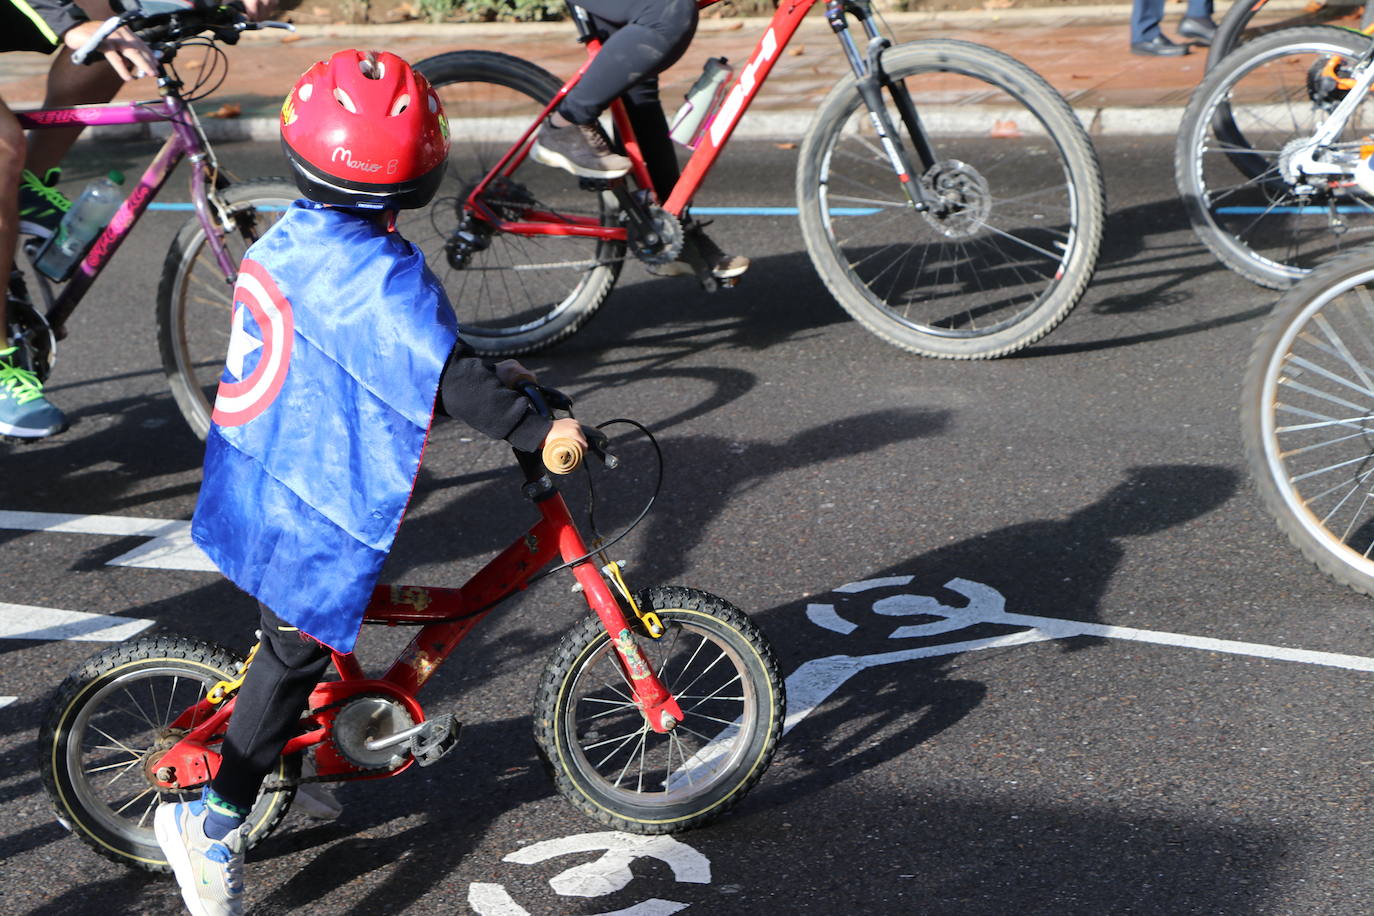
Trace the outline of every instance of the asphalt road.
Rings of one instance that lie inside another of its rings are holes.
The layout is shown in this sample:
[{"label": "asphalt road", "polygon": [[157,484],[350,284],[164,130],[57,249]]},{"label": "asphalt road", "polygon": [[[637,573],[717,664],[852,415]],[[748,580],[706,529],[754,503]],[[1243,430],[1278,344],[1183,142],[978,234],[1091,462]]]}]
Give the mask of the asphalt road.
[{"label": "asphalt road", "polygon": [[[563,579],[547,580],[479,629],[426,689],[426,708],[454,712],[466,725],[460,748],[435,767],[338,790],[345,812],[332,824],[293,815],[249,857],[248,894],[254,913],[462,913],[498,884],[516,907],[486,913],[734,913],[1355,914],[1368,912],[1371,770],[1368,673],[1287,659],[1264,646],[1374,657],[1369,602],[1320,576],[1276,533],[1250,485],[1238,441],[1238,386],[1250,345],[1274,297],[1214,264],[1191,235],[1174,195],[1167,139],[1101,141],[1111,211],[1106,248],[1090,294],[1059,330],[1019,356],[989,363],[951,363],[908,357],[858,328],[825,295],[789,218],[722,217],[712,234],[756,260],[745,284],[713,297],[632,266],[603,312],[578,336],[528,363],[577,398],[582,418],[635,417],[656,430],[669,462],[667,485],[652,517],[626,544],[632,583],[684,583],[728,597],[767,629],[788,675],[817,658],[859,659],[785,739],[769,774],[730,817],[634,857],[608,836],[558,797],[534,757],[528,711],[543,662],[580,612]],[[74,318],[50,392],[76,423],[66,435],[32,447],[0,447],[0,510],[189,519],[199,482],[199,444],[183,429],[160,374],[151,310],[162,254],[185,214],[151,215]],[[0,911],[21,915],[178,911],[172,882],[102,860],[54,822],[35,767],[36,729],[59,680],[102,642],[0,640],[0,740]],[[251,602],[211,573],[109,565],[146,537],[0,530],[0,602],[155,621],[154,628],[247,648],[254,619]],[[438,427],[387,577],[422,584],[454,584],[514,535],[523,512],[506,451],[451,423]],[[1137,629],[1137,639],[1086,636],[911,658],[899,651],[1025,631],[983,622],[935,635],[888,638],[895,628],[941,619],[874,614],[880,599],[917,594],[957,608],[999,595],[1007,613]],[[755,142],[730,151],[698,203],[789,205],[795,151]],[[272,146],[223,145],[226,163],[250,175],[281,171]],[[607,879],[560,896],[550,879],[595,861]],[[370,632],[364,663],[397,649],[398,635]],[[1202,637],[1251,644],[1255,651],[1210,652]],[[143,146],[106,151],[131,172]],[[823,607],[852,626],[825,629]],[[606,500],[640,498],[633,482]],[[848,592],[847,583],[899,580]]]}]

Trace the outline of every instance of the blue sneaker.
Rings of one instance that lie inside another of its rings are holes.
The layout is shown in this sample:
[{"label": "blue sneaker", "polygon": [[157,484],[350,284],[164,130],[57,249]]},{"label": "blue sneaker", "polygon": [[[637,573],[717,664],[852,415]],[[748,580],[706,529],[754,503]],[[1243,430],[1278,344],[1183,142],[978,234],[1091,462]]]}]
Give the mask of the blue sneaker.
[{"label": "blue sneaker", "polygon": [[210,839],[203,830],[207,812],[204,802],[197,800],[192,802],[161,804],[155,812],[154,825],[156,838],[172,869],[180,887],[185,905],[194,916],[240,916],[243,912],[243,876],[244,844],[240,828],[234,829],[221,840]]},{"label": "blue sneaker", "polygon": [[43,438],[61,431],[65,426],[65,416],[44,397],[42,384],[34,373],[24,366],[18,347],[11,346],[0,351],[0,435],[29,439]]}]

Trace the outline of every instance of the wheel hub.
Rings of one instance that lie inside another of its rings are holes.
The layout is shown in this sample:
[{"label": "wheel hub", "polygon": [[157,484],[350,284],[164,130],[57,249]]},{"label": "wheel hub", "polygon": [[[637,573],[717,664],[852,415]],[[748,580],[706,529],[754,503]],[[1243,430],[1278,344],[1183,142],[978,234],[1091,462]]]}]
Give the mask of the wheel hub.
[{"label": "wheel hub", "polygon": [[928,193],[937,201],[937,205],[921,214],[938,233],[950,238],[969,238],[982,229],[991,211],[992,202],[990,189],[986,180],[976,168],[959,160],[947,160],[936,164],[926,171],[920,179]]}]

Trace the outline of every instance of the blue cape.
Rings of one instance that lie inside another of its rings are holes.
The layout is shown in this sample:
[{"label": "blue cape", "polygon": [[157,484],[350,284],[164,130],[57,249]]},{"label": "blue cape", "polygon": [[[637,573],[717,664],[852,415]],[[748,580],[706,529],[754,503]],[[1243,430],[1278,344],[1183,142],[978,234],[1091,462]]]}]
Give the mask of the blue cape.
[{"label": "blue cape", "polygon": [[232,334],[207,442],[203,481],[192,525],[193,538],[228,578],[272,609],[281,618],[337,651],[352,652],[365,608],[410,497],[430,425],[441,373],[457,337],[456,321],[443,290],[416,249],[400,237],[351,212],[299,201],[246,252],[234,293]]}]

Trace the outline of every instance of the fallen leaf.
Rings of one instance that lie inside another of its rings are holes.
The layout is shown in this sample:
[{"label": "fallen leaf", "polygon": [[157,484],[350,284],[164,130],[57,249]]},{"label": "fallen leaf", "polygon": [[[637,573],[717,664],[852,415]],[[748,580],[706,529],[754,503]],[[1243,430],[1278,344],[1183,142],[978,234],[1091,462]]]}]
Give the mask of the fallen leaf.
[{"label": "fallen leaf", "polygon": [[995,120],[993,125],[988,135],[993,138],[1014,139],[1020,138],[1023,136],[1014,120]]},{"label": "fallen leaf", "polygon": [[788,53],[791,56],[802,56],[805,52],[805,46],[799,45],[789,50]]},{"label": "fallen leaf", "polygon": [[783,142],[775,144],[775,148],[782,150],[789,150],[797,148],[797,143],[793,142]]},{"label": "fallen leaf", "polygon": [[225,103],[217,110],[208,114],[206,117],[227,119],[240,117],[242,112],[241,106],[237,103]]},{"label": "fallen leaf", "polygon": [[988,10],[1009,9],[1015,7],[1015,0],[983,0],[982,4],[982,8]]},{"label": "fallen leaf", "polygon": [[292,43],[300,40],[303,36],[298,33],[289,33],[281,37],[281,43]]}]

